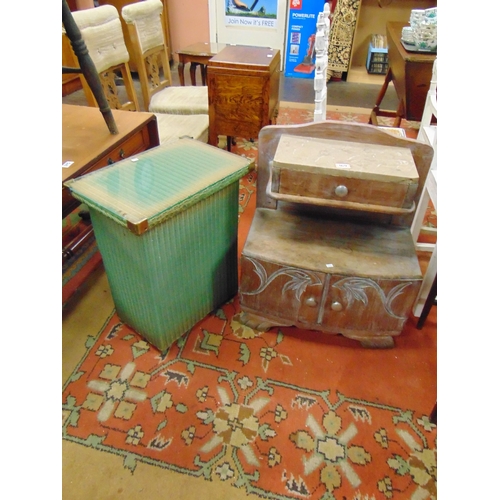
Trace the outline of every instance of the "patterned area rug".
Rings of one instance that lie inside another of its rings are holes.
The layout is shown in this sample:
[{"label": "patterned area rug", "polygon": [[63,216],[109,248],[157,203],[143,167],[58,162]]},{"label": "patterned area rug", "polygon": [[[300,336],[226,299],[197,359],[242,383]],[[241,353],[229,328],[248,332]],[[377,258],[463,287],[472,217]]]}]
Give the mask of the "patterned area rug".
[{"label": "patterned area rug", "polygon": [[[207,317],[163,354],[159,352],[113,315],[88,350],[87,356],[75,370],[63,391],[63,438],[79,444],[122,456],[124,467],[134,471],[138,461],[209,480],[224,481],[264,498],[373,499],[417,499],[436,498],[436,429],[424,412],[387,403],[376,395],[386,392],[382,376],[378,392],[361,373],[357,381],[344,381],[346,357],[352,364],[352,350],[361,350],[338,336],[333,340],[321,334],[283,328],[262,334],[242,326],[232,318],[240,310],[235,299]],[[381,365],[385,364],[386,352],[377,351]]]},{"label": "patterned area rug", "polygon": [[[437,471],[436,458],[436,427],[427,418],[435,398],[436,354],[436,326],[432,314],[422,330],[417,330],[411,318],[392,350],[364,350],[356,342],[340,337],[292,328],[274,328],[264,333],[243,326],[234,319],[240,308],[235,297],[201,321],[162,354],[112,313],[99,334],[88,338],[85,355],[63,387],[63,439],[103,452],[123,457],[123,467],[133,473],[139,462],[210,481],[220,481],[245,490],[248,495],[272,499],[372,500],[379,499],[421,500],[436,498]],[[255,206],[256,171],[240,180],[239,251],[248,233]],[[255,159],[258,145],[250,141],[239,141],[232,151]],[[280,121],[284,123],[310,111],[281,108]]]}]

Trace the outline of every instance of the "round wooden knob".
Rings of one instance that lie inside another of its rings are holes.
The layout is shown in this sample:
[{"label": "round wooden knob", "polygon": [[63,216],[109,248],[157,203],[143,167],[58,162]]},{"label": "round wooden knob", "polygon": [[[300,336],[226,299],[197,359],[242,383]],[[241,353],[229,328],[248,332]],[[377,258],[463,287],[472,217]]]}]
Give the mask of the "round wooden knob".
[{"label": "round wooden knob", "polygon": [[348,194],[348,190],[346,186],[342,185],[340,185],[335,188],[335,194],[340,197],[344,197]]},{"label": "round wooden knob", "polygon": [[314,297],[310,297],[305,300],[305,304],[311,307],[315,307],[317,304],[317,303]]}]

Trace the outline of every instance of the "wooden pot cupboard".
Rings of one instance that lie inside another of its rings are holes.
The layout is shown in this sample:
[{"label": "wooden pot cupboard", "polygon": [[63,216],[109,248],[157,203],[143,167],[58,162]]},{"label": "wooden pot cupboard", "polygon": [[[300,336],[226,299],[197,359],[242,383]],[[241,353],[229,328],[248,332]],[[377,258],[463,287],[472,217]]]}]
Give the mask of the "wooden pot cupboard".
[{"label": "wooden pot cupboard", "polygon": [[259,136],[257,208],[241,257],[241,274],[239,298],[242,311],[238,320],[251,327],[264,330],[274,326],[291,326],[341,335],[360,341],[365,347],[390,347],[394,345],[393,337],[400,334],[410,314],[422,280],[422,275],[410,231],[410,225],[433,155],[432,147],[411,140],[398,138],[373,126],[327,121],[303,125],[264,127]]},{"label": "wooden pot cupboard", "polygon": [[228,45],[207,62],[207,77],[209,101],[209,144],[217,145],[219,135],[256,139],[262,127],[275,123],[279,106],[280,50],[258,47]]}]

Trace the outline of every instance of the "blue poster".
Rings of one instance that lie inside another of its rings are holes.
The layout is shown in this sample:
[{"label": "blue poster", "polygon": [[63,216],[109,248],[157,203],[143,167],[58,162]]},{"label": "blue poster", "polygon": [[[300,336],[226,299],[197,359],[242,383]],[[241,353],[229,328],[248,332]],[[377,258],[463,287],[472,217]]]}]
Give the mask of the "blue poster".
[{"label": "blue poster", "polygon": [[318,14],[323,11],[325,0],[290,0],[285,63],[285,76],[289,77],[306,78],[314,78],[315,64],[315,58],[314,45],[316,34],[316,25]]},{"label": "blue poster", "polygon": [[225,10],[225,22],[226,26],[273,28],[277,28],[277,4],[278,0],[224,0],[226,5]]}]

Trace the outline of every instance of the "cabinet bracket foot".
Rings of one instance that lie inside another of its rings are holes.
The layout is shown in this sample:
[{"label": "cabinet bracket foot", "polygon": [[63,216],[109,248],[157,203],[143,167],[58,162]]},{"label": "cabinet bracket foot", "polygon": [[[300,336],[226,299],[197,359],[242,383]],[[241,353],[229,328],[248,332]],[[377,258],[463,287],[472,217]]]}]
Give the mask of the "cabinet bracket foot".
[{"label": "cabinet bracket foot", "polygon": [[394,348],[394,341],[392,336],[379,336],[377,337],[372,337],[364,339],[355,339],[360,341],[362,347],[369,348]]},{"label": "cabinet bracket foot", "polygon": [[262,317],[252,313],[242,311],[234,316],[234,320],[235,320],[242,324],[260,332],[264,332],[275,326],[291,326],[291,324],[279,323],[271,321],[267,318]]}]

